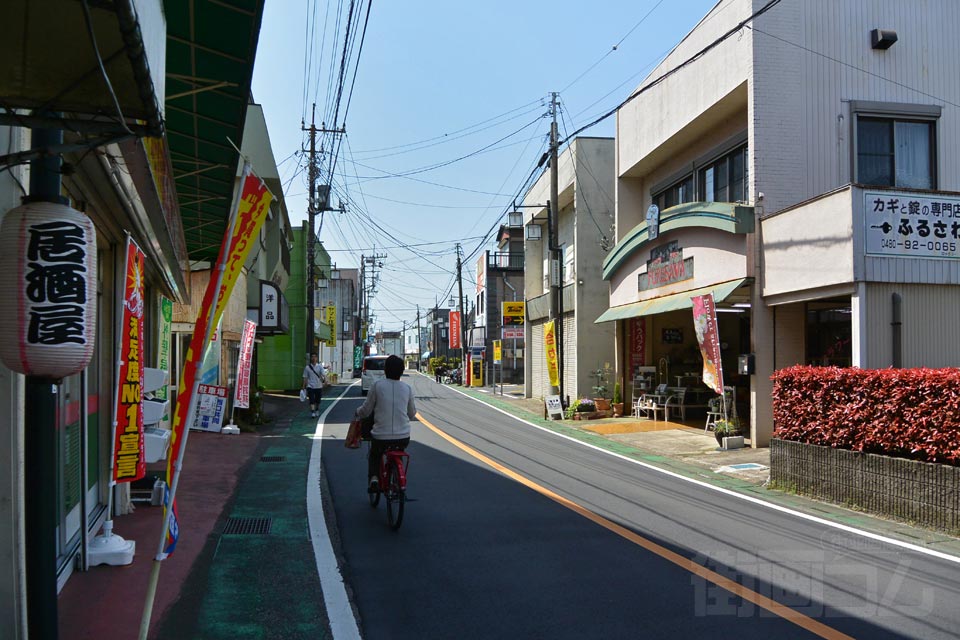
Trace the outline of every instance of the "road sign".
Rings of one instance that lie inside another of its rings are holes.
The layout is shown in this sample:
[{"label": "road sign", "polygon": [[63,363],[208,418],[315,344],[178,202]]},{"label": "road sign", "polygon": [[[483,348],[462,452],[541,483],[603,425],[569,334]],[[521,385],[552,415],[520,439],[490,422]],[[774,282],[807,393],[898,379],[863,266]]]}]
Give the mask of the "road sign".
[{"label": "road sign", "polygon": [[511,302],[504,301],[502,304],[502,323],[504,327],[511,326],[523,326],[525,314],[525,302],[522,301],[518,302],[515,301]]}]

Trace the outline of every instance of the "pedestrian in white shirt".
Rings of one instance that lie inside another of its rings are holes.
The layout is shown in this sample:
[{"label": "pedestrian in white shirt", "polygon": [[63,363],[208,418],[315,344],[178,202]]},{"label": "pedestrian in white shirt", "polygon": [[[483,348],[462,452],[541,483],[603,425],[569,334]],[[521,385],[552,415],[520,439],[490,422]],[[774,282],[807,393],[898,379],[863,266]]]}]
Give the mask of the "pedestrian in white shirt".
[{"label": "pedestrian in white shirt", "polygon": [[322,389],[326,379],[323,370],[318,363],[318,355],[312,354],[310,360],[310,364],[306,365],[303,372],[303,382],[302,389],[307,390],[311,411],[311,417],[317,417],[319,414],[319,408],[322,398]]}]

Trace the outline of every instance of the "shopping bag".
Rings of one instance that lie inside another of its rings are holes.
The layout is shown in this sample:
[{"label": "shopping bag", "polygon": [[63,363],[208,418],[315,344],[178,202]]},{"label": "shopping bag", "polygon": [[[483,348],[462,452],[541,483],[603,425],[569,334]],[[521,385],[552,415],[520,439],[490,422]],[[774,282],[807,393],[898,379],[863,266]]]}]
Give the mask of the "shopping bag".
[{"label": "shopping bag", "polygon": [[359,419],[354,419],[350,424],[344,444],[346,448],[353,449],[358,449],[361,445],[361,424]]},{"label": "shopping bag", "polygon": [[307,392],[304,388],[300,390],[299,398],[301,402],[306,402],[307,398]]}]

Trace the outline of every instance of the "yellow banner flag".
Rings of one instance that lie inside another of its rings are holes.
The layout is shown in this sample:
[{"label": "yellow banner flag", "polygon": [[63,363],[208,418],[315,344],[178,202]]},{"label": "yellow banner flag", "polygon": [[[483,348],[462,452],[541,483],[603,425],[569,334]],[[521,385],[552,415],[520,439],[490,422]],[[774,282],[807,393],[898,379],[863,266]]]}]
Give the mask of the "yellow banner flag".
[{"label": "yellow banner flag", "polygon": [[551,387],[559,387],[559,375],[555,326],[555,321],[549,321],[544,326],[544,342],[549,380]]}]

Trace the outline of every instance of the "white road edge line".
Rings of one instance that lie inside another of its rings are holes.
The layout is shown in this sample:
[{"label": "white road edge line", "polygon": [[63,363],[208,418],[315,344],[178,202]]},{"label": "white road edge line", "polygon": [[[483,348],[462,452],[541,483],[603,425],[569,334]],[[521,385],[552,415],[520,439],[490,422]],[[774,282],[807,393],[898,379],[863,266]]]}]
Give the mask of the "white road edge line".
[{"label": "white road edge line", "polygon": [[545,432],[606,454],[666,475],[776,511],[792,515],[798,518],[813,522],[835,529],[947,561],[960,564],[960,557],[885,536],[828,520],[798,511],[751,496],[720,487],[673,472],[639,460],[634,459],[589,443],[581,441],[518,417],[504,410],[473,397],[455,388],[448,386],[451,390],[477,402],[481,403],[522,423]]},{"label": "white road edge line", "polygon": [[306,502],[311,541],[332,636],[335,640],[360,640],[361,636],[358,623],[350,603],[336,557],[333,550],[326,524],[320,487],[322,469],[321,452],[323,433],[326,417],[333,408],[358,381],[353,381],[330,405],[319,418],[314,435],[308,471],[306,493]]}]

